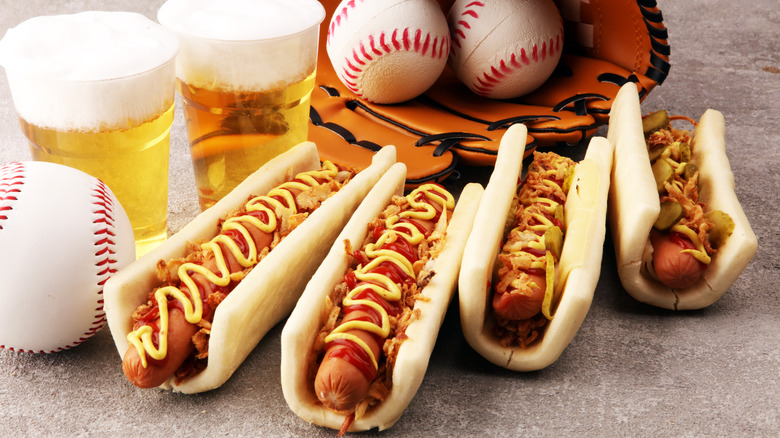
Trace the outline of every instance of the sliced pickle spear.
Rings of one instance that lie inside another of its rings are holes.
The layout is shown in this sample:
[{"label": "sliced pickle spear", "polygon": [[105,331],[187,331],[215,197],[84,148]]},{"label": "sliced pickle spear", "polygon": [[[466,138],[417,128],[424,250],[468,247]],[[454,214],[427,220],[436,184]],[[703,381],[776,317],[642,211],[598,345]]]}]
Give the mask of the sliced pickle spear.
[{"label": "sliced pickle spear", "polygon": [[735,227],[735,224],[730,215],[720,210],[713,210],[704,214],[705,218],[712,222],[714,226],[708,231],[710,243],[715,249],[722,246],[733,232]]},{"label": "sliced pickle spear", "polygon": [[686,163],[690,162],[691,158],[691,149],[689,143],[685,142],[680,142],[679,144],[680,156],[680,162]]},{"label": "sliced pickle spear", "polygon": [[662,193],[665,191],[664,184],[673,180],[674,176],[674,170],[671,165],[667,161],[662,159],[655,162],[652,166],[652,170],[656,181],[658,193]]},{"label": "sliced pickle spear", "polygon": [[654,132],[663,129],[667,129],[669,125],[669,118],[668,114],[666,110],[660,110],[650,114],[642,119],[643,128],[644,134],[646,138]]},{"label": "sliced pickle spear", "polygon": [[554,218],[559,220],[561,223],[565,223],[565,217],[564,206],[560,204],[556,207],[554,214]]},{"label": "sliced pickle spear", "polygon": [[575,170],[575,166],[568,166],[566,173],[563,180],[562,189],[564,193],[568,193],[569,190],[574,177]]},{"label": "sliced pickle spear", "polygon": [[648,151],[649,156],[650,160],[651,163],[655,162],[666,150],[668,146],[667,147],[661,146],[660,146]]},{"label": "sliced pickle spear", "polygon": [[665,231],[669,229],[685,216],[684,208],[678,202],[669,200],[661,203],[660,206],[661,207],[660,212],[653,226],[658,230]]},{"label": "sliced pickle spear", "polygon": [[563,234],[560,228],[556,226],[552,226],[545,231],[544,236],[544,240],[547,251],[548,250],[553,254],[556,260],[560,259],[563,243]]},{"label": "sliced pickle spear", "polygon": [[683,171],[683,176],[686,181],[693,177],[694,175],[698,170],[698,168],[694,165],[689,162],[685,164]]}]

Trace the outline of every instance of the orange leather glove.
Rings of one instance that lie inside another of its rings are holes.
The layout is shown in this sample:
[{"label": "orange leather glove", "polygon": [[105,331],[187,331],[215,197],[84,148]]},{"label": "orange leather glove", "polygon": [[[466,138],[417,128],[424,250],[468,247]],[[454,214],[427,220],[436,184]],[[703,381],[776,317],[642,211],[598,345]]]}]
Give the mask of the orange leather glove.
[{"label": "orange leather glove", "polygon": [[[327,12],[321,31],[316,88],[313,93],[309,138],[317,144],[322,158],[361,169],[369,164],[374,151],[385,145],[396,145],[399,160],[407,165],[407,186],[413,186],[432,181],[441,181],[454,171],[458,163],[469,165],[493,165],[500,139],[508,126],[514,123],[525,123],[529,133],[526,157],[536,149],[563,144],[576,144],[592,136],[599,126],[607,122],[612,102],[620,87],[627,82],[636,82],[642,98],[665,79],[669,71],[669,47],[661,13],[653,0],[555,0],[564,22],[564,52],[554,73],[540,88],[522,97],[508,100],[494,100],[478,96],[458,81],[448,67],[431,88],[419,97],[399,104],[385,105],[371,103],[357,97],[339,81],[325,49],[329,19],[340,0],[321,0]],[[445,14],[454,0],[438,0]]]}]

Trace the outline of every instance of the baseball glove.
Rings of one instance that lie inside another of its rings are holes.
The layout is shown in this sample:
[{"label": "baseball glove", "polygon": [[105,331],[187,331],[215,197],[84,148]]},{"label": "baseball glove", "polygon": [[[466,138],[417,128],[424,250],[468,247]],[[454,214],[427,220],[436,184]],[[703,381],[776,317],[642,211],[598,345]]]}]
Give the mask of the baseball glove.
[{"label": "baseball glove", "polygon": [[[317,81],[312,97],[309,138],[318,144],[321,157],[341,164],[362,168],[368,165],[374,152],[384,145],[396,145],[399,160],[408,166],[407,185],[411,187],[427,182],[440,182],[453,172],[459,162],[468,165],[491,165],[495,162],[499,141],[508,126],[514,123],[525,123],[529,133],[526,157],[536,149],[563,144],[578,144],[593,135],[599,126],[607,122],[612,102],[620,87],[628,82],[636,83],[642,99],[666,78],[670,68],[667,32],[655,0],[554,0],[564,21],[564,46],[561,58],[553,74],[540,88],[522,97],[506,100],[494,100],[477,96],[458,80],[447,67],[436,83],[421,96],[403,103],[388,105],[374,104],[358,97],[341,83],[332,66],[325,48],[329,19],[341,0],[321,0],[327,12],[321,31]],[[438,0],[446,15],[453,0]]]}]

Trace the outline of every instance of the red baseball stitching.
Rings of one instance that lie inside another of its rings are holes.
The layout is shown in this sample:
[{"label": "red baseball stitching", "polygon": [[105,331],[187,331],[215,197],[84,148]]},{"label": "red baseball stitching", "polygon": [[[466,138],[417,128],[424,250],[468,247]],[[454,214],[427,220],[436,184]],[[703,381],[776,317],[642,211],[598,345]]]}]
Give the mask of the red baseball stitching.
[{"label": "red baseball stitching", "polygon": [[384,31],[377,36],[369,35],[366,41],[361,41],[344,60],[344,65],[340,75],[346,86],[359,97],[363,97],[358,84],[367,63],[373,61],[391,53],[403,51],[416,52],[424,57],[429,56],[434,59],[440,59],[449,55],[450,35],[433,36],[429,33],[424,34],[422,29],[413,30],[408,27],[402,30],[396,29],[389,35]]},{"label": "red baseball stitching", "polygon": [[[475,77],[472,83],[472,88],[476,94],[486,96],[500,83],[502,79],[525,66],[544,59],[548,56],[553,56],[562,50],[563,40],[562,41],[563,22],[561,21],[560,28],[556,36],[542,42],[541,49],[535,43],[530,50],[530,54],[523,48],[510,54],[508,59],[500,59],[497,65],[492,65],[485,71]],[[469,22],[470,19],[479,20],[479,9],[486,5],[480,1],[474,1],[467,4],[451,30],[451,36],[453,48],[453,56],[457,57],[461,44],[461,40],[465,40],[467,31],[471,29],[473,24]]]},{"label": "red baseball stitching", "polygon": [[[394,29],[389,36],[386,32],[382,32],[378,35],[369,35],[365,41],[361,41],[344,60],[344,66],[339,75],[348,89],[360,97],[364,97],[359,88],[358,83],[367,63],[390,53],[401,51],[413,51],[425,56],[430,55],[434,60],[449,56],[450,44],[450,35],[436,36],[426,33],[423,37],[423,29],[413,30],[409,28],[401,29]],[[348,18],[355,8],[366,0],[350,0],[342,3],[342,6],[333,15],[327,32],[327,44],[331,44],[331,39],[336,31]],[[413,31],[414,37],[410,36]]]},{"label": "red baseball stitching", "polygon": [[[93,212],[94,218],[93,223],[105,225],[94,233],[96,237],[95,250],[96,266],[102,269],[98,274],[98,280],[96,284],[100,287],[97,298],[97,305],[91,326],[75,341],[65,346],[50,350],[28,350],[0,345],[0,349],[24,353],[53,353],[72,348],[84,342],[102,329],[106,320],[104,311],[103,288],[107,280],[118,271],[116,256],[116,247],[114,227],[114,204],[107,186],[102,182],[98,180],[91,191],[93,205],[97,208]],[[24,167],[22,163],[11,163],[0,168],[0,201],[6,200],[17,200],[16,196],[4,195],[6,193],[19,193],[21,189],[15,186],[23,185],[23,172]],[[8,186],[12,186],[15,188],[9,190],[2,188]],[[0,214],[4,206],[0,205]],[[6,180],[12,180],[7,185]],[[0,223],[0,230],[2,230],[2,223]],[[0,219],[5,219],[4,215]]]},{"label": "red baseball stitching", "polygon": [[475,19],[479,19],[479,13],[477,8],[485,7],[485,4],[479,1],[474,1],[466,5],[464,10],[461,14],[461,18],[455,21],[453,28],[451,30],[451,36],[454,54],[461,46],[460,40],[465,39],[465,35],[466,31],[471,29],[471,25],[467,20],[469,17]]},{"label": "red baseball stitching", "polygon": [[97,209],[92,214],[96,216],[93,222],[104,226],[95,232],[96,242],[94,243],[96,264],[101,270],[97,275],[99,280],[96,284],[99,286],[96,312],[92,325],[77,342],[67,348],[77,345],[89,338],[102,328],[106,320],[104,311],[103,288],[107,280],[118,271],[116,253],[114,206],[109,189],[102,181],[97,180],[92,192],[93,204]]},{"label": "red baseball stitching", "polygon": [[[3,231],[3,221],[8,219],[7,213],[13,209],[13,203],[8,201],[18,201],[17,195],[21,192],[21,188],[24,184],[25,174],[24,172],[25,168],[23,163],[19,162],[12,162],[0,167],[0,231]],[[0,349],[7,349],[11,351],[27,352],[31,351],[17,349],[0,344]]]},{"label": "red baseball stitching", "polygon": [[13,208],[13,203],[9,201],[17,201],[17,194],[21,192],[21,187],[24,183],[24,165],[20,162],[12,162],[0,167],[0,230],[3,230],[3,222],[8,220],[8,214]]},{"label": "red baseball stitching", "polygon": [[[356,0],[350,0],[342,3],[342,7],[338,10],[334,12],[328,29],[327,38],[327,42],[329,45],[331,38],[332,34],[335,32],[336,28],[340,26],[342,21],[347,20],[348,16],[352,10],[356,8]],[[365,0],[357,0],[361,3]]]},{"label": "red baseball stitching", "polygon": [[524,47],[519,49],[519,53],[511,53],[508,60],[503,59],[499,60],[498,65],[492,65],[485,71],[481,75],[477,75],[472,83],[475,93],[485,96],[490,94],[491,90],[497,86],[501,81],[505,77],[524,67],[533,63],[545,60],[549,56],[551,57],[562,50],[562,33],[560,30],[557,35],[542,43],[540,51],[538,45],[534,44],[531,49],[530,58]]}]

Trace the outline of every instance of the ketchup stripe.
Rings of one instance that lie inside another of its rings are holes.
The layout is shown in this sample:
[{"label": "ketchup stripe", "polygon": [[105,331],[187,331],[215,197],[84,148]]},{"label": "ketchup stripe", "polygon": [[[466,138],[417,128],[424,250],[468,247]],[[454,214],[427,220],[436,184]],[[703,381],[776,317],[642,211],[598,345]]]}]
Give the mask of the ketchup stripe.
[{"label": "ketchup stripe", "polygon": [[[281,210],[287,210],[296,215],[299,209],[295,200],[294,190],[302,191],[334,180],[340,169],[332,163],[326,161],[320,169],[299,173],[293,180],[284,182],[271,189],[266,195],[253,197],[244,203],[243,211],[224,220],[218,235],[200,246],[200,250],[216,263],[216,272],[199,262],[187,262],[178,267],[178,284],[161,287],[155,290],[152,301],[156,303],[149,312],[136,322],[134,330],[127,336],[132,348],[136,349],[142,359],[142,366],[147,367],[147,361],[164,360],[167,356],[167,326],[163,317],[171,306],[181,308],[188,323],[197,324],[206,317],[208,295],[201,282],[192,277],[197,274],[212,284],[220,292],[229,294],[237,283],[229,266],[226,254],[230,254],[242,269],[253,269],[262,258],[262,252],[266,247],[261,248],[252,236],[250,226],[270,235],[275,234],[282,223]],[[160,315],[160,327],[155,324],[155,312]],[[195,289],[200,299],[193,299]]]},{"label": "ketchup stripe", "polygon": [[[427,184],[416,189],[406,197],[409,208],[386,218],[383,224],[369,231],[373,241],[353,256],[359,265],[356,269],[343,277],[347,285],[359,280],[342,301],[341,313],[345,316],[354,310],[366,311],[373,321],[367,321],[363,318],[353,318],[336,326],[325,339],[327,352],[338,346],[338,357],[361,369],[369,367],[375,374],[379,367],[379,360],[363,341],[350,331],[358,330],[385,340],[393,334],[389,323],[389,309],[402,306],[403,294],[402,289],[407,276],[412,282],[416,281],[412,263],[417,260],[416,248],[427,237],[414,222],[419,219],[435,222],[437,217],[445,211],[454,207],[454,200],[448,192],[441,193],[435,184]],[[441,205],[440,210],[433,206],[433,201]]]}]

